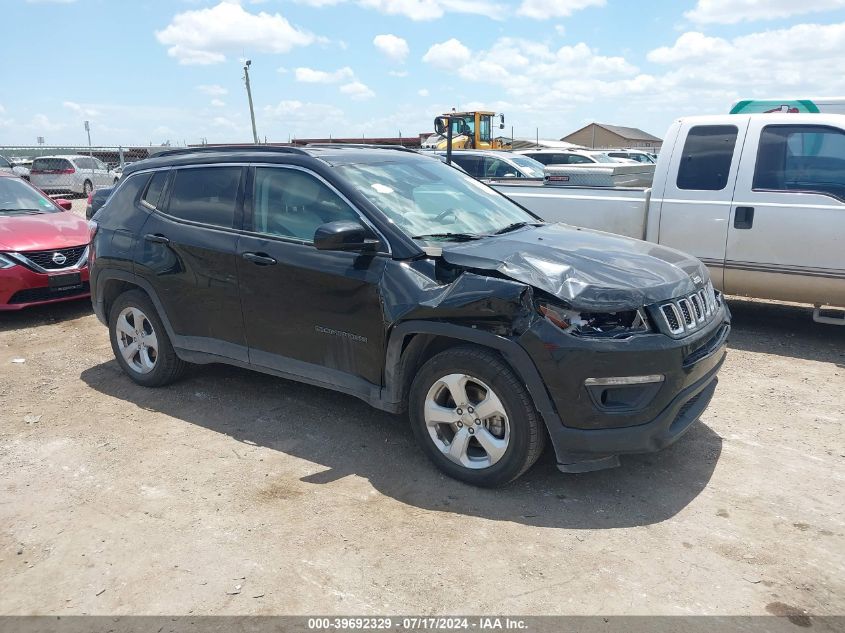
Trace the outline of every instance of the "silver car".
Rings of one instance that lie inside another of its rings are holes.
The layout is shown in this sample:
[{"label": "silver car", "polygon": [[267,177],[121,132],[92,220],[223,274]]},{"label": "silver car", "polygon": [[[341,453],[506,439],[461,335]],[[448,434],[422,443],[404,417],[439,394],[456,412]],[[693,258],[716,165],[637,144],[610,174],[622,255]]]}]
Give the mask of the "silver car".
[{"label": "silver car", "polygon": [[88,196],[95,188],[111,186],[118,180],[115,174],[101,161],[94,157],[78,155],[52,156],[34,158],[30,172],[30,182],[47,193],[73,193]]}]

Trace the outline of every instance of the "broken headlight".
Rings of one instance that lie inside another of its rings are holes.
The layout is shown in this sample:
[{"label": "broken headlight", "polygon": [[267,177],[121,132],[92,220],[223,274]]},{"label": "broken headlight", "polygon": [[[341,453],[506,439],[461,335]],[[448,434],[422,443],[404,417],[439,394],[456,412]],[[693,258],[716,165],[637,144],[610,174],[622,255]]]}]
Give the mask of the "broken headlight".
[{"label": "broken headlight", "polygon": [[654,331],[644,310],[640,309],[623,311],[612,313],[594,313],[576,312],[548,302],[539,302],[537,306],[538,312],[548,321],[563,331],[573,335],[597,338],[625,338],[634,334],[650,332]]}]

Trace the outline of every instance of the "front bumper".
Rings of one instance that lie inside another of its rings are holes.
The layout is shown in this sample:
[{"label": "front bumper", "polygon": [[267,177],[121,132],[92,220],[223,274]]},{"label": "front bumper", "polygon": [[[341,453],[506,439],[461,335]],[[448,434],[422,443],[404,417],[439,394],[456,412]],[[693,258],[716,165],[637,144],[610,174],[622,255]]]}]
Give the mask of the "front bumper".
[{"label": "front bumper", "polygon": [[[16,265],[0,271],[0,311],[18,310],[32,306],[47,304],[88,297],[90,293],[89,286],[89,272],[87,266],[77,269],[68,269],[47,274],[36,272],[22,265]],[[80,273],[80,284],[55,288],[50,288],[50,277],[54,275],[64,275],[70,273]]]},{"label": "front bumper", "polygon": [[[576,472],[617,465],[617,455],[658,451],[676,441],[700,417],[712,398],[717,382],[717,374],[726,356],[726,345],[730,330],[730,314],[724,303],[719,312],[708,325],[689,337],[677,340],[661,334],[640,335],[623,340],[587,340],[567,335],[545,321],[538,322],[519,340],[533,359],[562,422],[547,425],[561,470]],[[595,389],[584,385],[588,378],[643,376],[662,375],[662,382],[609,391],[624,394],[603,400]]]}]

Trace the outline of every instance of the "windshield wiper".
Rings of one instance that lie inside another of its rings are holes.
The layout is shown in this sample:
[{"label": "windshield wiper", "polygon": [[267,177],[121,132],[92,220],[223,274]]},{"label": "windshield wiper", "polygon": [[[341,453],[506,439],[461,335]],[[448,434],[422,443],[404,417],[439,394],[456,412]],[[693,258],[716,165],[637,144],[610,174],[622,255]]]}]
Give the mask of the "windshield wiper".
[{"label": "windshield wiper", "polygon": [[423,240],[428,239],[439,239],[461,241],[467,241],[480,239],[482,236],[473,234],[463,233],[435,233],[429,234],[415,236],[411,239],[419,239]]},{"label": "windshield wiper", "polygon": [[535,227],[538,223],[535,223],[524,221],[513,223],[493,233],[493,235],[498,235],[510,232],[530,225]]}]

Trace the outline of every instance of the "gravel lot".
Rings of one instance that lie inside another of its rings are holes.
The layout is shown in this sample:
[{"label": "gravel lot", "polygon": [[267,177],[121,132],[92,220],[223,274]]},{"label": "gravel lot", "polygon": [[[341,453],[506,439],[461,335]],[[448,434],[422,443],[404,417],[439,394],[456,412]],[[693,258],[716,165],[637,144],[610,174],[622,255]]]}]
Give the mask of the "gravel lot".
[{"label": "gravel lot", "polygon": [[732,301],[735,327],[717,395],[702,419],[678,444],[659,454],[625,458],[620,469],[581,475],[558,474],[550,450],[529,474],[501,491],[477,490],[446,478],[424,459],[403,419],[374,410],[350,397],[225,366],[197,367],[170,389],[149,390],[133,385],[114,362],[106,333],[84,301],[0,316],[0,473],[1,614],[376,614],[380,613],[545,614],[845,614],[845,468],[845,328],[813,324],[808,308],[743,301]]}]

